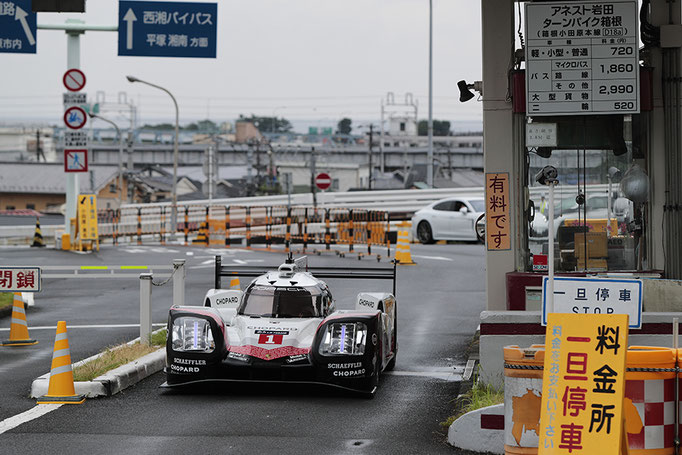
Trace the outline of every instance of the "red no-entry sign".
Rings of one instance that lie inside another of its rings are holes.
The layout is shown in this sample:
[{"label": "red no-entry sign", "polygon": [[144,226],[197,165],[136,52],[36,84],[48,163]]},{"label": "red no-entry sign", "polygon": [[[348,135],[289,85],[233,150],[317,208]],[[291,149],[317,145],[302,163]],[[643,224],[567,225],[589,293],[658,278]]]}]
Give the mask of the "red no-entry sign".
[{"label": "red no-entry sign", "polygon": [[63,84],[69,91],[76,92],[80,91],[84,87],[86,82],[86,78],[83,72],[78,69],[70,69],[65,72],[63,79]]},{"label": "red no-entry sign", "polygon": [[331,186],[332,180],[329,174],[325,173],[320,173],[316,176],[315,181],[315,183],[318,189],[322,190],[326,190],[327,189]]}]

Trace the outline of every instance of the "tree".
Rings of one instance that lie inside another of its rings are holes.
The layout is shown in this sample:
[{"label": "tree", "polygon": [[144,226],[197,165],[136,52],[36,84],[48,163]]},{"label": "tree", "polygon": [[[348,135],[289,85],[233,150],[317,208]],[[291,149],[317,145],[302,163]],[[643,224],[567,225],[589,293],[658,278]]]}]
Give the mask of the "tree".
[{"label": "tree", "polygon": [[337,127],[337,134],[350,134],[352,130],[352,120],[349,118],[343,118],[338,122]]},{"label": "tree", "polygon": [[182,129],[193,131],[214,132],[218,130],[218,125],[212,121],[208,119],[200,121],[195,123],[191,123]]},{"label": "tree", "polygon": [[[433,119],[433,136],[450,136],[450,121],[445,121],[437,120]],[[418,136],[428,136],[428,120],[420,120],[418,124]]]},{"label": "tree", "polygon": [[147,129],[166,130],[172,130],[175,128],[175,124],[167,123],[161,123],[154,125],[150,124],[146,124],[142,126],[142,129]]},{"label": "tree", "polygon": [[241,121],[245,121],[253,123],[261,133],[268,133],[272,132],[285,133],[291,131],[293,127],[287,119],[274,117],[256,116],[253,114],[249,117],[240,114],[239,119]]}]

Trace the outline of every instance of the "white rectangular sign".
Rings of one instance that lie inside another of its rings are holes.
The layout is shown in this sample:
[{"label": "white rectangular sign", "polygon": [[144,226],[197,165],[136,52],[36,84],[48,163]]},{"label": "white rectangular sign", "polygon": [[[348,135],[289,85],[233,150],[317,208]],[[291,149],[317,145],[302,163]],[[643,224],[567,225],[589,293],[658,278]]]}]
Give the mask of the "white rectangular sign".
[{"label": "white rectangular sign", "polygon": [[0,292],[39,292],[41,285],[41,269],[38,267],[0,267]]},{"label": "white rectangular sign", "polygon": [[640,108],[638,37],[638,8],[636,0],[613,0],[608,2],[590,2],[576,1],[568,3],[555,2],[526,3],[526,112],[528,116],[598,114],[625,114],[638,113]]},{"label": "white rectangular sign", "polygon": [[535,122],[526,124],[526,147],[557,147],[557,123],[538,123]]},{"label": "white rectangular sign", "polygon": [[64,136],[64,148],[83,148],[88,146],[88,139],[87,132],[83,131],[65,131]]},{"label": "white rectangular sign", "polygon": [[65,108],[71,106],[76,105],[81,106],[87,104],[87,93],[63,93],[63,103]]},{"label": "white rectangular sign", "polygon": [[[633,279],[588,278],[554,277],[554,313],[599,314],[629,314],[630,328],[641,328],[642,298],[642,281]],[[542,325],[547,325],[547,315],[550,311],[547,307],[547,290],[548,276],[543,278],[542,303]]]}]

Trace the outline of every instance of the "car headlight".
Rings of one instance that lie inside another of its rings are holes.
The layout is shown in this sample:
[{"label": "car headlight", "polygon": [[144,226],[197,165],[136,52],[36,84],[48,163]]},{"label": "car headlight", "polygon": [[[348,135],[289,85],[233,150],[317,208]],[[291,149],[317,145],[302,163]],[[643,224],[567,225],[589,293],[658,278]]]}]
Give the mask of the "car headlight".
[{"label": "car headlight", "polygon": [[324,355],[360,355],[364,354],[367,334],[367,327],[364,323],[358,322],[349,322],[347,323],[332,323],[327,325],[319,351]]},{"label": "car headlight", "polygon": [[172,350],[182,352],[212,352],[215,348],[215,344],[209,321],[205,319],[190,317],[179,317],[173,321],[172,334]]}]

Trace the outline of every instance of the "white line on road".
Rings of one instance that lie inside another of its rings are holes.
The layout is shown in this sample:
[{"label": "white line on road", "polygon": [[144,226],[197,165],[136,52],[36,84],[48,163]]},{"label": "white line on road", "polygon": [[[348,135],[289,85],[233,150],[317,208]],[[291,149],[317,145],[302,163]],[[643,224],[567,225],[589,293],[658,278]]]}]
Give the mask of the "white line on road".
[{"label": "white line on road", "polygon": [[0,434],[4,433],[15,428],[20,425],[40,417],[48,413],[57,409],[63,405],[61,404],[40,404],[24,412],[8,418],[0,422]]},{"label": "white line on road", "polygon": [[[107,325],[101,324],[97,325],[68,325],[67,328],[68,330],[75,329],[88,329],[111,328],[135,328],[140,327],[140,324],[109,324]],[[31,326],[28,330],[56,330],[57,326]],[[167,325],[167,323],[153,323],[152,326],[162,327]],[[0,328],[0,332],[9,332],[11,328]]]},{"label": "white line on road", "polygon": [[385,373],[385,374],[397,376],[404,376],[419,377],[440,379],[449,382],[454,382],[461,381],[464,368],[456,366],[455,367],[433,368],[425,368],[420,371],[414,371],[396,370]]},{"label": "white line on road", "polygon": [[417,255],[413,255],[411,256],[415,258],[426,259],[436,260],[445,261],[453,261],[453,259],[445,257],[439,256],[429,256]]}]

